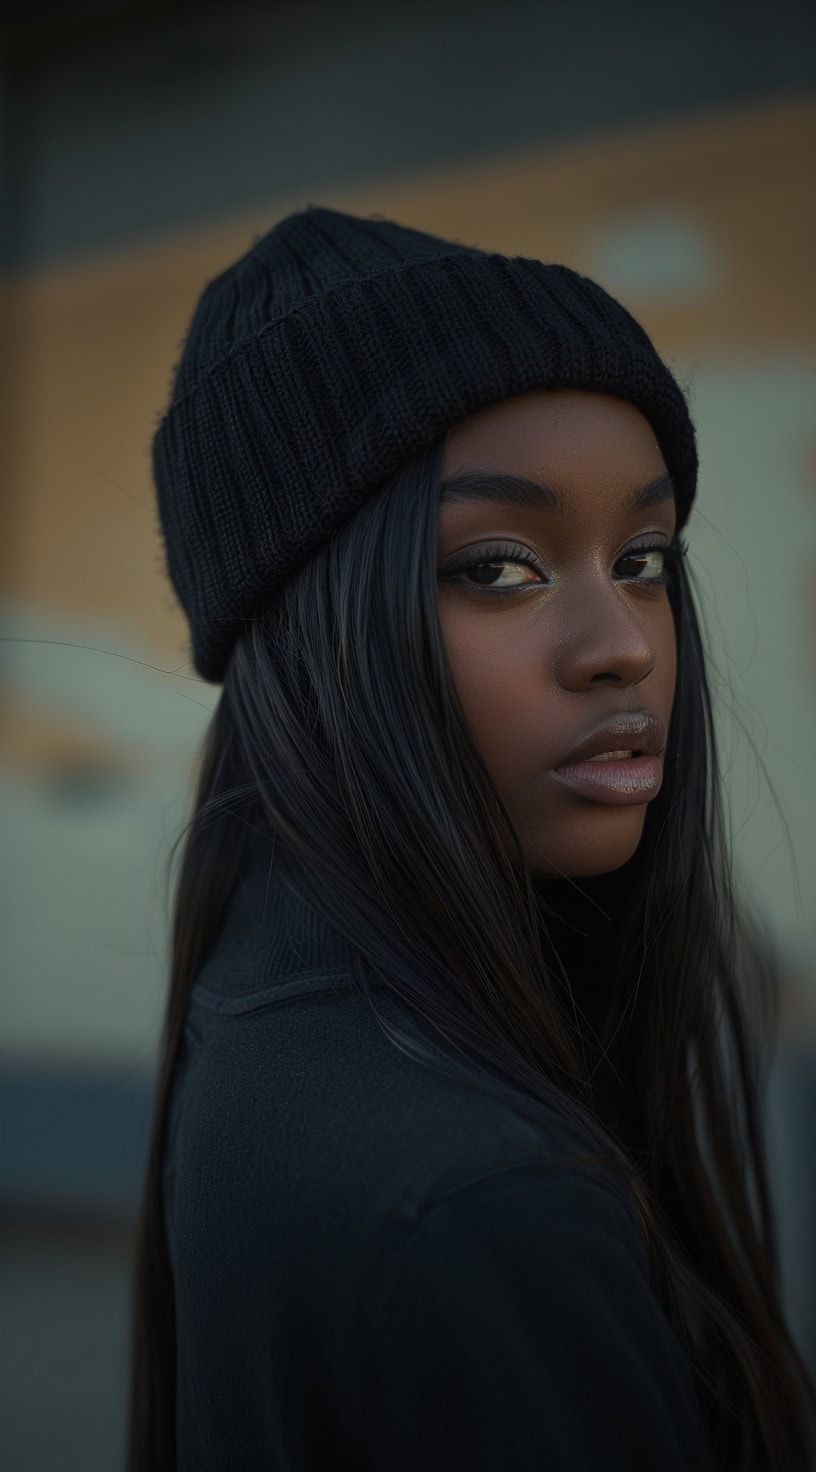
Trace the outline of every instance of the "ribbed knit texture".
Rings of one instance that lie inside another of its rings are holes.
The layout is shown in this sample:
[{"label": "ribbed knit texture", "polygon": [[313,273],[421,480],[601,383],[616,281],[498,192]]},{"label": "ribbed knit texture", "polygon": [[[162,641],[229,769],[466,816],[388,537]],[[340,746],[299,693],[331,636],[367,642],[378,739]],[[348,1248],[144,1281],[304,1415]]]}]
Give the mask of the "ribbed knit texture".
[{"label": "ribbed knit texture", "polygon": [[247,619],[257,615],[277,588],[409,459],[477,409],[535,388],[583,388],[633,401],[650,421],[676,488],[679,531],[688,517],[696,490],[698,464],[695,433],[684,394],[636,319],[598,284],[563,265],[485,251],[386,221],[313,206],[285,217],[241,258],[207,284],[198,300],[174,376],[171,400],[152,440],[153,467],[168,574],[189,622],[195,668],[205,681],[221,682],[232,647]]}]

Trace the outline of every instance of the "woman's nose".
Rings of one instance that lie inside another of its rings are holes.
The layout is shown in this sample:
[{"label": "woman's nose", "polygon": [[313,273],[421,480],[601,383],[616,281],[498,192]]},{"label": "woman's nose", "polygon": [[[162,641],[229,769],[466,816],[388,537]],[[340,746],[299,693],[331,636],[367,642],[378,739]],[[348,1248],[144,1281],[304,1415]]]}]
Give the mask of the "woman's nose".
[{"label": "woman's nose", "polygon": [[563,627],[556,646],[556,676],[564,688],[581,689],[604,678],[618,684],[637,684],[651,672],[658,660],[664,616],[658,605],[634,607],[619,588],[610,588],[609,594],[585,590],[571,602],[571,610],[562,609]]}]

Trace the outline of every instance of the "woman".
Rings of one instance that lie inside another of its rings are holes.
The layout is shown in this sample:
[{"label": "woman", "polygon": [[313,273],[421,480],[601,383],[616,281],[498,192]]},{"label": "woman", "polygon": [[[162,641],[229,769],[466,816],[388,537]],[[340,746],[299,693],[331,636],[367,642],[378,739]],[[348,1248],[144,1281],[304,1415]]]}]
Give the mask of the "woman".
[{"label": "woman", "polygon": [[601,287],[565,267],[483,251],[384,221],[312,206],[283,220],[202,292],[154,441],[154,468],[169,574],[188,619],[197,674],[224,687],[208,733],[175,901],[172,974],[136,1262],[129,1472],[265,1468],[289,1472],[621,1469],[805,1469],[815,1391],[783,1321],[761,1130],[760,1057],[775,997],[771,947],[736,905],[723,831],[704,658],[681,537],[696,492],[697,452],[686,398],[640,325]]}]

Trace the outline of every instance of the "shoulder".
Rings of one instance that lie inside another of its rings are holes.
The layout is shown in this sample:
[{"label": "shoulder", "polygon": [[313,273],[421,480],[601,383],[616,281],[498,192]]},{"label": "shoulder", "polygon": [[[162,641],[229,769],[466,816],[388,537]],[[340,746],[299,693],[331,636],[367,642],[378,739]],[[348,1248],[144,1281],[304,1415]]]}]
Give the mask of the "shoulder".
[{"label": "shoulder", "polygon": [[706,1444],[688,1361],[649,1285],[646,1252],[631,1215],[618,1193],[576,1168],[536,1161],[506,1168],[435,1199],[403,1239],[372,1321],[374,1403],[380,1408],[372,1431],[379,1447],[400,1445],[403,1437],[423,1437],[413,1448],[417,1466],[445,1466],[444,1450],[475,1443],[468,1465],[567,1468],[602,1465],[609,1469],[701,1469],[708,1466]]},{"label": "shoulder", "polygon": [[540,1282],[557,1262],[560,1279],[575,1264],[584,1276],[592,1268],[603,1273],[613,1267],[648,1278],[648,1254],[625,1185],[604,1172],[603,1177],[579,1167],[559,1153],[539,1149],[532,1158],[514,1161],[431,1197],[413,1225],[402,1233],[389,1283],[391,1291],[411,1273],[447,1275],[448,1290],[486,1262],[506,1261],[508,1271],[536,1265]]},{"label": "shoulder", "polygon": [[[207,1185],[202,1209],[212,1202],[215,1181],[221,1194],[239,1189],[245,1201],[249,1179],[270,1190],[277,1211],[296,1211],[305,1193],[321,1199],[327,1213],[349,1212],[369,1249],[376,1234],[386,1254],[426,1217],[443,1219],[473,1198],[485,1207],[493,1176],[508,1190],[552,1192],[554,1176],[547,1163],[593,1143],[544,1105],[535,1123],[507,1100],[482,1087],[479,1080],[420,1062],[395,1045],[356,988],[338,975],[318,975],[274,989],[215,1006],[199,991],[190,1010],[175,1073],[165,1165]],[[628,1192],[610,1176],[610,1192],[637,1231]],[[247,1172],[247,1157],[264,1162],[263,1172]],[[402,1013],[392,1008],[390,1020],[403,1030]],[[295,1179],[299,1193],[277,1188]],[[377,1010],[388,1012],[388,1000],[378,997]],[[522,1173],[515,1183],[506,1172]],[[540,1174],[529,1174],[540,1161]]]},{"label": "shoulder", "polygon": [[[569,1186],[557,1164],[578,1149],[592,1148],[592,1141],[544,1106],[536,1123],[474,1080],[421,1064],[394,1045],[365,1001],[340,975],[316,976],[215,1006],[199,991],[189,1013],[175,1075],[165,1168],[202,1188],[201,1212],[207,1213],[219,1196],[239,1192],[245,1207],[252,1183],[265,1200],[258,1208],[294,1215],[306,1196],[324,1203],[315,1231],[327,1215],[347,1214],[357,1225],[362,1248],[389,1257],[413,1230],[429,1236],[474,1208],[487,1220],[493,1203],[500,1216],[517,1196],[519,1220],[552,1218],[554,1213],[614,1212],[637,1249],[639,1232],[629,1191],[611,1172],[604,1172],[605,1186],[581,1175]],[[283,1186],[296,1179],[298,1193]]]}]

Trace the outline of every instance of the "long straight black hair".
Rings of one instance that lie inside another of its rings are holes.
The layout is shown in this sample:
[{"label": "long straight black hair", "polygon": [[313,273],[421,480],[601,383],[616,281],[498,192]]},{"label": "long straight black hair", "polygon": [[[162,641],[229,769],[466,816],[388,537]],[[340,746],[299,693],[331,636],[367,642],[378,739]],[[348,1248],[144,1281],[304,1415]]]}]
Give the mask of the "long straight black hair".
[{"label": "long straight black hair", "polygon": [[174,1289],[162,1214],[162,1153],[169,1097],[191,984],[214,942],[243,869],[247,833],[258,826],[274,837],[275,860],[322,917],[353,944],[358,980],[386,989],[424,1030],[428,1047],[377,1017],[391,1042],[425,1066],[466,1072],[534,1120],[554,1107],[599,1145],[580,1160],[605,1163],[624,1177],[649,1250],[652,1288],[688,1354],[716,1465],[724,1472],[807,1472],[816,1388],[785,1323],[762,1123],[762,1092],[778,1019],[778,981],[772,943],[736,897],[722,812],[711,701],[689,570],[682,561],[669,588],[677,638],[677,683],[660,793],[649,805],[641,842],[628,865],[612,950],[596,956],[615,1000],[604,1036],[625,1035],[629,1052],[627,1075],[644,1128],[643,1149],[627,1151],[598,1114],[576,1020],[546,958],[543,910],[511,820],[468,731],[446,660],[437,604],[437,523],[444,440],[412,459],[298,570],[240,632],[203,745],[191,816],[171,850],[167,873],[184,839],[173,904],[171,973],[160,1051],[155,1107],[134,1257],[127,1472],[170,1472],[175,1466],[175,1352]]}]

